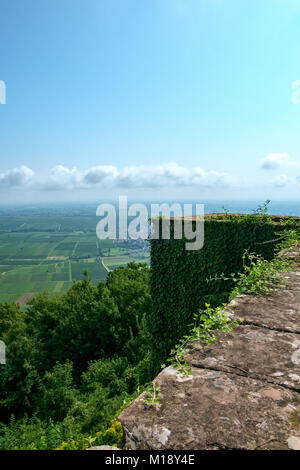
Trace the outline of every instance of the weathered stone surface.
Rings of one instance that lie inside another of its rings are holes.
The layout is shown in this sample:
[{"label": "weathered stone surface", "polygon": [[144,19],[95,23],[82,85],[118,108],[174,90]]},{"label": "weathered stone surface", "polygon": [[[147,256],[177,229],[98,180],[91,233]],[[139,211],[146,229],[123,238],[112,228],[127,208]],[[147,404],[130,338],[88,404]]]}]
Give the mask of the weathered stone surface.
[{"label": "weathered stone surface", "polygon": [[[281,288],[267,296],[262,296],[242,295],[238,296],[231,302],[226,310],[230,319],[242,319],[245,323],[278,330],[296,333],[300,333],[300,291],[289,289]],[[299,287],[300,285],[300,276],[299,278]]]},{"label": "weathered stone surface", "polygon": [[278,255],[279,258],[286,258],[291,259],[296,261],[300,261],[300,246],[295,246],[291,249],[285,249],[281,251]]},{"label": "weathered stone surface", "polygon": [[300,450],[300,439],[299,437],[291,436],[288,440],[288,445],[290,449],[295,450]]},{"label": "weathered stone surface", "polygon": [[292,271],[294,272],[287,273],[285,276],[285,277],[288,281],[286,285],[286,289],[295,291],[295,293],[298,293],[298,298],[300,294],[300,284],[299,286],[300,280],[300,271]]},{"label": "weathered stone surface", "polygon": [[219,334],[219,340],[211,345],[207,345],[199,342],[188,345],[190,353],[187,359],[190,364],[195,367],[205,368],[224,371],[250,377],[262,379],[272,383],[289,387],[300,391],[300,335],[276,331],[248,325],[241,325],[234,328],[230,334],[222,333]]},{"label": "weathered stone surface", "polygon": [[174,369],[170,367],[160,373],[156,379],[156,383],[161,386],[162,404],[155,407],[144,403],[143,394],[121,413],[119,418],[125,427],[126,435],[126,449],[171,449],[178,450],[215,449],[288,449],[292,438],[300,439],[299,425],[293,424],[293,416],[300,405],[299,393],[266,382],[223,372],[194,368],[191,376],[184,378]]},{"label": "weathered stone surface", "polygon": [[[231,319],[243,319],[243,323],[235,327],[230,334],[220,333],[219,340],[211,345],[195,342],[189,345],[190,354],[187,358],[193,373],[186,377],[180,375],[176,369],[169,367],[163,370],[154,381],[161,387],[161,401],[155,405],[145,405],[145,393],[140,396],[118,416],[124,427],[126,438],[125,449],[172,449],[176,450],[217,449],[300,449],[300,270],[287,274],[289,282],[288,286],[277,289],[268,296],[240,295],[225,309]],[[299,246],[293,256],[298,259]]]}]

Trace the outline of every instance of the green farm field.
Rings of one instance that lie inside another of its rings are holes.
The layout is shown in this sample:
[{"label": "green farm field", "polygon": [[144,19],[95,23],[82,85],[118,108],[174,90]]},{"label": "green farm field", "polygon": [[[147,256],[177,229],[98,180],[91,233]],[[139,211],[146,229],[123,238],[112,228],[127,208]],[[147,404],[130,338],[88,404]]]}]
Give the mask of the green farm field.
[{"label": "green farm field", "polygon": [[[10,224],[7,217],[0,216],[0,302],[16,302],[23,306],[34,294],[46,291],[51,295],[57,295],[66,292],[74,281],[83,279],[85,269],[95,284],[105,279],[109,271],[133,261],[149,263],[149,251],[144,242],[140,247],[134,241],[132,247],[130,242],[107,240],[98,240],[95,233],[90,233],[91,222],[89,217],[85,218],[79,216],[70,218],[64,217],[59,218],[53,217],[32,220],[28,217],[24,217],[23,226],[19,224],[13,219]],[[63,232],[59,230],[63,225],[74,230]],[[81,231],[88,219],[87,232]],[[41,231],[36,231],[41,225]],[[49,233],[46,227],[51,227]]]}]

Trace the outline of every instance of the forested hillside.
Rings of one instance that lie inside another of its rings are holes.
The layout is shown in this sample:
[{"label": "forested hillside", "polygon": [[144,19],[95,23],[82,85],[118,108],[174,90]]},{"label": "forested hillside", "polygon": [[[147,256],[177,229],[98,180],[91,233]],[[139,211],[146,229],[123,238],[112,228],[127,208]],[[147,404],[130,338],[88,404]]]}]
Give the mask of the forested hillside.
[{"label": "forested hillside", "polygon": [[6,343],[6,365],[0,365],[0,449],[28,449],[85,448],[92,444],[117,443],[121,436],[118,423],[114,421],[121,408],[140,387],[152,378],[151,350],[146,318],[152,307],[149,285],[149,269],[146,265],[130,263],[127,267],[121,267],[109,273],[107,279],[94,286],[86,272],[83,281],[74,282],[66,294],[51,298],[44,293],[32,298],[26,311],[21,311],[17,305],[0,303],[0,339]]}]

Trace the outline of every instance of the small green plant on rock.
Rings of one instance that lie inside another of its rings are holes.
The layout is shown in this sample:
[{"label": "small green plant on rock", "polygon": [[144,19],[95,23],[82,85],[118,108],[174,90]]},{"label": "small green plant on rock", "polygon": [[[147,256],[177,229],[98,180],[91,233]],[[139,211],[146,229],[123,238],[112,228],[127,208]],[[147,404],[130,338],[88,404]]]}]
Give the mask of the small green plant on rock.
[{"label": "small green plant on rock", "polygon": [[161,388],[160,386],[156,385],[155,381],[153,381],[146,389],[146,396],[144,400],[147,405],[155,405],[159,403],[162,397],[160,396],[158,392],[160,392]]},{"label": "small green plant on rock", "polygon": [[[203,341],[207,344],[210,344],[214,342],[218,339],[216,332],[229,332],[238,323],[237,321],[229,322],[227,315],[224,311],[225,304],[214,309],[209,304],[205,304],[205,309],[201,309],[193,315],[193,323],[189,325],[191,329],[189,334],[184,336],[171,352],[171,355],[167,362],[173,367],[177,369],[183,376],[190,376],[192,371],[186,359],[189,353],[188,349],[186,347],[189,342],[198,341]],[[162,368],[167,367],[163,363]]]}]

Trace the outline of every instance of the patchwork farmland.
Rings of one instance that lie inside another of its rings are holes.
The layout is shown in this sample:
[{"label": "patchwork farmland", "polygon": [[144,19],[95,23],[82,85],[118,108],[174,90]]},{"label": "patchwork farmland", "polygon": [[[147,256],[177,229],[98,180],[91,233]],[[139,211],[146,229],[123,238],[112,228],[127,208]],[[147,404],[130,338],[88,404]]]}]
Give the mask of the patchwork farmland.
[{"label": "patchwork farmland", "polygon": [[[1,227],[0,240],[0,302],[16,302],[23,306],[34,294],[46,291],[51,295],[61,294],[71,286],[73,281],[82,280],[84,276],[84,271],[87,270],[94,284],[106,278],[108,272],[119,266],[123,266],[132,261],[149,263],[149,250],[146,242],[130,242],[106,240],[97,240],[95,233],[77,231],[61,232],[60,229],[64,219],[60,219],[61,224],[49,217],[48,221],[39,225],[35,220],[31,223],[27,222],[27,226],[35,227],[34,231],[16,224],[12,219],[10,227],[7,218]],[[79,225],[73,220],[71,225],[73,229],[84,228],[83,218],[77,217],[80,221]],[[51,227],[51,231],[47,232],[44,227]],[[44,231],[36,231],[40,225]],[[55,226],[57,231],[52,231]]]}]

